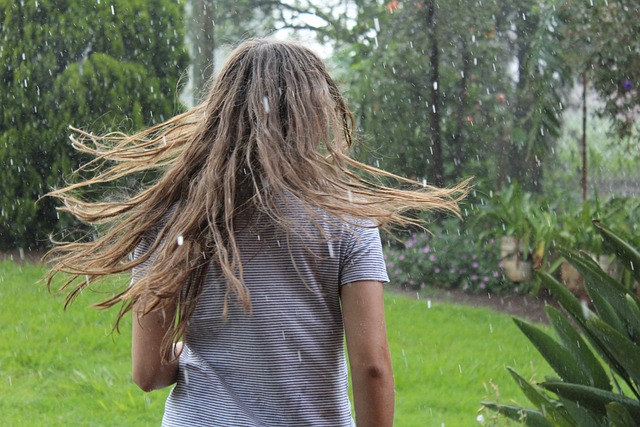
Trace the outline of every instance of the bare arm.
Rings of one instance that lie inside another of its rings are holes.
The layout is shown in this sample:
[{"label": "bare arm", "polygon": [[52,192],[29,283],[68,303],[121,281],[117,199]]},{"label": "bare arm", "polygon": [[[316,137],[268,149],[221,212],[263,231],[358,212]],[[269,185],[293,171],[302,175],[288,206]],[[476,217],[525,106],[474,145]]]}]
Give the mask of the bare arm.
[{"label": "bare arm", "polygon": [[[132,313],[132,374],[134,382],[143,390],[147,392],[166,387],[176,382],[178,370],[178,363],[177,359],[168,364],[162,363],[160,348],[165,333],[171,326],[171,315],[163,315],[162,310],[155,310],[143,316],[134,306]],[[174,354],[179,355],[182,349],[182,342],[174,344]]]},{"label": "bare arm", "polygon": [[374,426],[379,427],[392,426],[394,414],[394,380],[386,333],[382,283],[375,281],[361,281],[346,285],[341,288],[341,297],[346,340],[352,379],[356,420],[358,427]]}]

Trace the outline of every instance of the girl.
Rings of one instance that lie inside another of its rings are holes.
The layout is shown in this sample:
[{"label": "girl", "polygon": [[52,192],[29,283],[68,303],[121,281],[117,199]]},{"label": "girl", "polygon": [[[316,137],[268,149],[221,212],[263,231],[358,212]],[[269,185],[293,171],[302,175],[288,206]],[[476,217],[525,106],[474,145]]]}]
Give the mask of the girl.
[{"label": "girl", "polygon": [[[94,178],[50,193],[64,202],[65,209],[84,222],[101,225],[102,235],[93,240],[61,244],[46,255],[53,263],[48,282],[59,272],[71,273],[69,303],[83,289],[104,276],[133,270],[132,284],[98,305],[105,308],[123,302],[117,322],[130,310],[134,317],[132,359],[134,381],[146,392],[175,384],[166,403],[163,425],[270,426],[353,426],[348,396],[344,338],[348,351],[357,426],[391,426],[393,421],[394,384],[385,328],[382,283],[388,282],[378,228],[420,223],[404,213],[410,209],[457,212],[457,203],[467,192],[467,181],[452,189],[425,187],[349,158],[354,122],[341,93],[321,60],[307,48],[292,42],[260,39],[244,42],[232,53],[211,88],[207,100],[191,110],[133,136],[114,134],[98,137],[77,130],[81,138],[72,138],[77,149],[96,158],[87,165],[100,171]],[[83,187],[110,182],[144,171],[157,171],[159,179],[136,194],[119,200],[89,201],[77,194]],[[415,188],[402,190],[388,187],[381,182],[392,178]]]}]

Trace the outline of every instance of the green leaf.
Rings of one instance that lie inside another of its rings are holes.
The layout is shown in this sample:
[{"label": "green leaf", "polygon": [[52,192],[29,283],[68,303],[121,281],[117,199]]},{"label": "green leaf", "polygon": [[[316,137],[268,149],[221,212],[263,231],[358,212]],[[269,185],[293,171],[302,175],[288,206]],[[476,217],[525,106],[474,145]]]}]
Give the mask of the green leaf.
[{"label": "green leaf", "polygon": [[625,334],[627,333],[627,329],[625,325],[618,315],[616,311],[613,307],[590,283],[586,283],[585,286],[589,295],[598,314],[605,322],[620,332]]},{"label": "green leaf", "polygon": [[514,370],[510,367],[507,367],[507,369],[525,395],[533,405],[537,407],[546,418],[555,421],[555,425],[560,426],[572,427],[577,425],[576,424],[562,407],[561,407],[557,401],[553,401],[549,397],[542,393]]},{"label": "green leaf", "polygon": [[560,397],[559,399],[567,412],[573,419],[579,427],[607,427],[608,425],[603,417],[596,414],[585,407],[581,406],[570,400]]},{"label": "green leaf", "polygon": [[606,405],[606,409],[607,417],[611,426],[620,427],[637,427],[637,424],[627,409],[621,404],[616,402],[613,402]]},{"label": "green leaf", "polygon": [[543,415],[543,414],[538,411],[515,406],[498,404],[489,402],[481,402],[482,405],[503,415],[513,420],[523,423],[528,427],[554,427]]},{"label": "green leaf", "polygon": [[585,323],[583,309],[579,300],[563,285],[546,272],[538,272],[538,274],[544,284],[560,304],[573,319],[582,326],[584,327]]},{"label": "green leaf", "polygon": [[549,305],[546,309],[549,320],[556,334],[566,349],[570,352],[581,368],[589,377],[590,381],[589,385],[610,391],[612,389],[608,375],[583,338],[565,318],[561,314],[558,310]]},{"label": "green leaf", "polygon": [[[603,271],[598,264],[587,255],[582,254],[578,255],[570,253],[563,253],[563,255],[585,278],[587,291],[594,301],[604,299],[612,307],[616,317],[623,321],[624,327],[621,331],[635,337],[640,336],[640,329],[636,330],[633,326],[636,322],[636,316],[633,310],[628,305],[626,296],[628,293],[626,288]],[[607,311],[606,307],[602,307],[606,315],[611,315]],[[617,322],[613,320],[612,326],[618,326]],[[596,294],[603,298],[600,299]]]},{"label": "green leaf", "polygon": [[590,379],[580,367],[570,352],[539,328],[515,317],[514,321],[558,375],[565,381],[575,383],[587,385],[591,383]]},{"label": "green leaf", "polygon": [[543,382],[538,385],[580,405],[594,411],[596,414],[606,416],[606,405],[612,402],[617,402],[623,405],[636,422],[640,423],[640,402],[622,395],[592,387],[558,381]]},{"label": "green leaf", "polygon": [[[632,330],[640,330],[640,307],[638,306],[638,302],[636,298],[629,294],[626,294],[625,298],[629,307],[630,312],[634,314],[629,319]],[[640,345],[640,336],[634,334],[631,338],[636,345]]]},{"label": "green leaf", "polygon": [[604,342],[609,344],[608,347],[614,357],[636,384],[640,383],[640,347],[634,344],[628,337],[624,336],[608,324],[597,318],[587,320],[587,327]]},{"label": "green leaf", "polygon": [[594,220],[593,224],[597,230],[608,244],[610,244],[614,249],[616,254],[619,258],[630,271],[637,281],[640,281],[640,253],[626,241],[617,234],[596,220]]}]

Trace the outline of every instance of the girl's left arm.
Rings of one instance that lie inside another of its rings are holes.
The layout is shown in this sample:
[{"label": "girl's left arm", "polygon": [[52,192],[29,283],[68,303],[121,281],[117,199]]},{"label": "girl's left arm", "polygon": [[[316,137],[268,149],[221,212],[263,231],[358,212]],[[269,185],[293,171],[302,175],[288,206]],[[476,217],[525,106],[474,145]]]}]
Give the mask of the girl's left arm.
[{"label": "girl's left arm", "polygon": [[175,307],[167,307],[163,310],[158,309],[144,315],[134,304],[132,312],[132,375],[135,383],[146,392],[163,388],[175,383],[177,379],[178,369],[178,356],[182,350],[182,342],[174,343],[174,359],[168,363],[163,363],[161,355],[161,343],[167,331],[172,327],[170,310],[175,310]]}]

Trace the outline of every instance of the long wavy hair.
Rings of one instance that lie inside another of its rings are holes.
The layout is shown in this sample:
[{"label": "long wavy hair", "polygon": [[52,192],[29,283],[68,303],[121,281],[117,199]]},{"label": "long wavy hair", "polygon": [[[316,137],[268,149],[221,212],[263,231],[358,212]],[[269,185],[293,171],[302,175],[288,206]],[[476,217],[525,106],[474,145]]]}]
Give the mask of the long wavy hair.
[{"label": "long wavy hair", "polygon": [[[323,62],[314,52],[295,42],[257,39],[246,41],[233,51],[201,104],[165,122],[130,136],[119,133],[98,136],[74,128],[73,147],[93,158],[79,170],[94,176],[48,194],[63,201],[61,209],[103,231],[95,238],[56,244],[44,257],[52,265],[46,280],[49,287],[57,273],[67,273],[61,289],[68,291],[67,305],[84,289],[107,276],[129,271],[146,261],[145,273],[130,286],[125,286],[96,306],[106,308],[122,303],[115,327],[135,303],[137,312],[145,313],[175,305],[176,309],[166,314],[175,326],[165,337],[162,348],[164,360],[172,358],[172,343],[183,337],[201,290],[209,264],[216,263],[227,282],[224,313],[233,298],[249,312],[251,298],[243,283],[242,264],[236,238],[238,219],[259,215],[285,230],[295,230],[296,226],[285,213],[282,201],[292,197],[308,208],[310,219],[319,221],[318,211],[348,221],[368,219],[381,228],[421,224],[411,210],[425,210],[458,213],[458,202],[468,193],[468,180],[450,189],[425,186],[359,162],[349,156],[355,123],[342,95]],[[160,178],[135,194],[118,200],[91,200],[84,195],[91,188],[153,170]],[[131,254],[144,239],[150,239],[151,248],[135,260]],[[383,184],[392,180],[402,185],[391,187]]]}]

